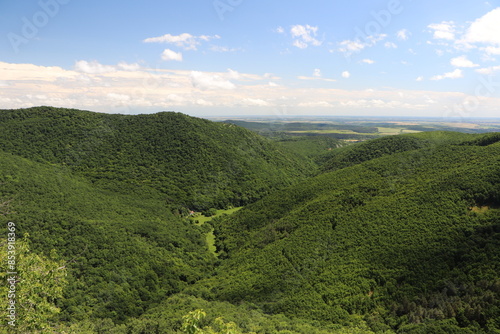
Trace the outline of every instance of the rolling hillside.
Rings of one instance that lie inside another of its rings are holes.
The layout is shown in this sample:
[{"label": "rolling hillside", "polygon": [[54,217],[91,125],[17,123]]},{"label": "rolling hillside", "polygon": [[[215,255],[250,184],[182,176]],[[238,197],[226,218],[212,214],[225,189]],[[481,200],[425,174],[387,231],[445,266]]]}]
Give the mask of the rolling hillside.
[{"label": "rolling hillside", "polygon": [[[443,332],[469,333],[494,332],[500,322],[500,278],[498,274],[500,263],[500,147],[498,137],[487,135],[485,141],[473,136],[441,133],[437,138],[433,133],[419,136],[432,145],[365,161],[352,161],[353,166],[326,173],[282,191],[277,192],[247,207],[226,220],[219,220],[215,226],[220,256],[226,258],[215,277],[199,284],[213,293],[209,297],[237,303],[243,301],[256,303],[266,312],[329,322],[342,322],[357,314],[363,316],[374,331],[395,330],[399,333],[428,333],[427,329],[435,327]],[[404,139],[397,147],[406,147]],[[383,138],[370,144],[384,143]]]},{"label": "rolling hillside", "polygon": [[[337,141],[318,139],[276,143],[232,124],[220,124],[175,113],[130,116],[101,114],[83,111],[43,107],[0,112],[0,219],[4,225],[14,221],[20,249],[30,248],[33,256],[24,255],[19,259],[32,259],[22,268],[19,295],[24,297],[35,285],[40,307],[39,317],[18,331],[33,333],[189,333],[342,334],[499,333],[500,320],[500,137],[497,133],[475,135],[451,132],[430,132],[381,138],[340,148]],[[217,217],[202,225],[195,224],[188,211],[235,206],[246,205],[229,216]],[[209,249],[205,234],[214,228],[217,257]],[[41,288],[49,279],[53,293],[44,295]],[[311,159],[320,157],[324,164],[321,173]],[[23,305],[21,315],[32,309]],[[6,245],[5,237],[0,236],[0,243]]]},{"label": "rolling hillside", "polygon": [[[0,202],[5,203],[0,218],[4,227],[10,221],[15,222],[17,239],[30,241],[32,251],[50,258],[54,255],[65,262],[68,285],[62,286],[64,298],[54,301],[60,309],[61,320],[78,319],[84,317],[109,318],[119,322],[142,313],[151,306],[208,274],[214,262],[214,258],[208,251],[203,231],[194,225],[174,216],[166,207],[160,193],[156,191],[145,191],[124,188],[122,193],[103,190],[95,187],[92,183],[80,176],[74,176],[68,168],[38,163],[0,151]],[[20,277],[24,278],[25,274],[20,272]],[[23,290],[23,281],[19,284]]]},{"label": "rolling hillside", "polygon": [[172,112],[143,115],[115,115],[48,107],[39,107],[27,109],[0,111],[0,139],[2,150],[34,160],[64,165],[84,176],[95,184],[108,189],[120,189],[125,184],[150,187],[163,193],[170,204],[197,210],[215,207],[239,206],[252,202],[274,190],[294,183],[315,171],[315,165],[307,159],[250,131],[231,124],[217,123]]}]

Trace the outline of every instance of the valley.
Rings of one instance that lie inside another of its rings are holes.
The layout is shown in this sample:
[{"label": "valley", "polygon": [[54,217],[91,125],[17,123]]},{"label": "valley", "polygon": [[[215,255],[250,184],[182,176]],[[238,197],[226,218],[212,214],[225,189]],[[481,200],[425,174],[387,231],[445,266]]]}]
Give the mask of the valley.
[{"label": "valley", "polygon": [[[39,107],[0,111],[0,219],[4,227],[14,222],[19,250],[18,333],[168,333],[341,334],[499,333],[500,321],[500,137],[499,120],[447,120],[404,118],[315,118],[273,119],[265,118],[201,119],[173,112],[138,115],[105,114],[65,108]],[[2,252],[2,280],[7,279],[6,252]],[[0,294],[7,296],[7,285],[0,285]],[[0,238],[6,248],[7,231]]]}]

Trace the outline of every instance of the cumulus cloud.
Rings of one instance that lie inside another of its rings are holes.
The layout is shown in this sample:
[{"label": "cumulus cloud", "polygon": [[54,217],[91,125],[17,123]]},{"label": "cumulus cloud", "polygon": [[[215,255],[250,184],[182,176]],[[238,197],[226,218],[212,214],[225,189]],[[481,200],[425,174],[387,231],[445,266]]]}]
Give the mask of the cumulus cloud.
[{"label": "cumulus cloud", "polygon": [[217,74],[214,74],[196,71],[192,71],[190,75],[191,80],[193,87],[198,88],[204,90],[216,89],[231,90],[236,88],[236,85],[230,81],[224,78]]},{"label": "cumulus cloud", "polygon": [[165,49],[162,54],[162,59],[166,61],[182,61],[183,59],[182,53],[173,51],[174,50],[166,49]]},{"label": "cumulus cloud", "polygon": [[500,46],[500,34],[498,33],[500,30],[500,7],[491,11],[480,18],[473,22],[467,30],[465,37],[465,41],[473,44],[478,43],[482,43]]},{"label": "cumulus cloud", "polygon": [[455,69],[454,71],[446,73],[442,75],[437,75],[431,78],[431,80],[435,80],[435,81],[439,80],[448,79],[456,79],[461,78],[463,77],[463,73],[461,69]]},{"label": "cumulus cloud", "polygon": [[500,47],[498,47],[488,46],[481,49],[488,55],[500,55]]},{"label": "cumulus cloud", "polygon": [[321,70],[319,69],[314,69],[313,74],[314,77],[321,77],[322,75]]},{"label": "cumulus cloud", "polygon": [[451,65],[455,66],[456,67],[465,68],[478,67],[479,65],[474,63],[468,59],[467,60],[467,56],[463,55],[463,56],[456,57],[451,59]]},{"label": "cumulus cloud", "polygon": [[433,33],[433,37],[434,39],[455,40],[456,27],[454,22],[452,21],[442,21],[444,22],[429,25],[428,28],[430,28]]},{"label": "cumulus cloud", "polygon": [[375,45],[379,42],[385,39],[388,36],[385,34],[377,34],[375,35],[368,36],[363,40],[358,39],[354,40],[345,40],[340,42],[339,45],[340,46],[339,51],[343,53],[347,56],[357,53],[361,52],[365,48],[376,46]]},{"label": "cumulus cloud", "polygon": [[[119,64],[110,65],[118,70],[113,72],[90,74],[82,73],[75,70],[29,64],[12,64],[0,62],[0,77],[11,86],[2,89],[0,102],[4,108],[17,108],[38,105],[49,105],[109,112],[131,113],[164,111],[166,106],[173,106],[179,111],[203,113],[204,107],[230,108],[231,112],[238,112],[238,108],[255,106],[255,110],[276,106],[299,107],[320,114],[332,107],[340,113],[351,114],[364,113],[365,108],[378,108],[386,114],[393,110],[394,116],[403,113],[411,114],[418,110],[427,115],[435,115],[442,111],[442,106],[450,105],[465,100],[466,94],[455,92],[437,92],[406,90],[354,90],[311,85],[307,89],[300,85],[293,86],[277,85],[279,78],[272,74],[260,75],[241,73],[231,70],[216,73],[166,69],[153,70],[142,67],[135,71],[127,71],[118,69]],[[492,98],[482,101],[482,110],[483,115],[495,115],[500,104],[500,98]],[[477,69],[478,73],[500,70],[493,67],[488,69]],[[311,80],[327,80],[322,77],[311,77]],[[242,83],[235,86],[234,80]],[[81,77],[90,79],[82,82]]]},{"label": "cumulus cloud", "polygon": [[130,64],[125,62],[120,62],[119,64],[118,62],[117,68],[121,70],[128,71],[136,71],[140,69],[141,67],[138,63],[134,63]]},{"label": "cumulus cloud", "polygon": [[295,25],[290,29],[291,34],[294,39],[293,45],[299,48],[304,49],[310,46],[319,46],[323,43],[315,38],[317,34],[318,28],[317,26],[315,27],[307,25]]},{"label": "cumulus cloud", "polygon": [[183,33],[179,35],[175,35],[167,34],[162,36],[156,37],[147,38],[142,41],[148,43],[162,43],[173,44],[186,50],[197,50],[197,47],[201,44],[200,41],[204,41],[207,42],[213,39],[219,39],[220,37],[219,35],[207,36],[209,35],[194,36],[188,33]]},{"label": "cumulus cloud", "polygon": [[351,72],[345,71],[341,73],[342,77],[348,79],[346,78],[350,78],[351,74],[349,73]]},{"label": "cumulus cloud", "polygon": [[407,29],[402,29],[397,32],[397,37],[398,39],[403,41],[408,40],[411,34]]},{"label": "cumulus cloud", "polygon": [[341,47],[340,47],[339,51],[346,53],[355,53],[359,52],[369,45],[367,45],[358,40],[345,40],[339,43]]},{"label": "cumulus cloud", "polygon": [[139,64],[135,63],[130,64],[125,62],[121,62],[116,65],[104,65],[94,60],[94,61],[79,60],[75,62],[74,69],[79,72],[87,74],[102,74],[115,72],[120,71],[138,71],[141,67]]},{"label": "cumulus cloud", "polygon": [[101,64],[95,60],[90,62],[83,60],[79,60],[81,61],[76,61],[74,68],[76,71],[89,74],[100,74],[112,72],[118,71],[117,70],[115,66],[105,65]]}]

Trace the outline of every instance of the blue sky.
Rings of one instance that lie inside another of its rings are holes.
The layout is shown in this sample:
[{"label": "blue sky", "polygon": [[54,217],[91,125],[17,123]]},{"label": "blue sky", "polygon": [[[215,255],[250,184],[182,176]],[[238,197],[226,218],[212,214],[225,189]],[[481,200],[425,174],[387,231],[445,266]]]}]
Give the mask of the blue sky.
[{"label": "blue sky", "polygon": [[337,1],[186,0],[105,1],[87,0],[24,0],[0,2],[0,109],[47,105],[116,113],[144,113],[173,110],[197,116],[236,115],[345,115],[467,117],[500,116],[500,1],[363,0]]}]

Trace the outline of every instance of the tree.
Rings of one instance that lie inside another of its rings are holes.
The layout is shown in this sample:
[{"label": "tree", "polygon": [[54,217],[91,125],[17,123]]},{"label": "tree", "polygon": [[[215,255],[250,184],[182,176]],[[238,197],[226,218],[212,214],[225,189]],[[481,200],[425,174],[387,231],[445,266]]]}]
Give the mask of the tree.
[{"label": "tree", "polygon": [[216,318],[213,322],[212,326],[206,325],[205,327],[203,324],[206,320],[206,314],[202,309],[197,309],[197,310],[190,312],[183,317],[182,332],[189,334],[240,334],[242,333],[238,326],[233,322],[226,323],[221,317]]},{"label": "tree", "polygon": [[[8,327],[19,333],[46,333],[51,332],[52,320],[61,310],[56,306],[56,300],[63,297],[63,289],[66,284],[66,269],[62,261],[58,260],[54,250],[48,258],[31,252],[27,235],[23,240],[15,239],[15,232],[11,232],[9,239],[1,238],[0,243],[4,251],[0,252],[0,281],[8,283],[0,285],[0,294],[4,300],[4,305],[9,305],[10,309],[2,308],[2,319],[9,319]],[[12,222],[8,224],[10,231],[15,231],[15,226]]]}]

